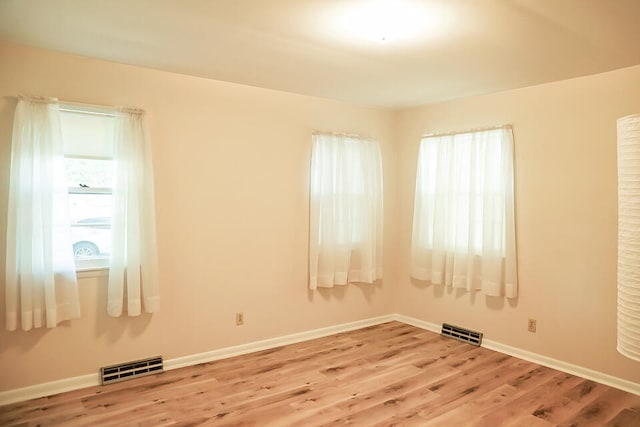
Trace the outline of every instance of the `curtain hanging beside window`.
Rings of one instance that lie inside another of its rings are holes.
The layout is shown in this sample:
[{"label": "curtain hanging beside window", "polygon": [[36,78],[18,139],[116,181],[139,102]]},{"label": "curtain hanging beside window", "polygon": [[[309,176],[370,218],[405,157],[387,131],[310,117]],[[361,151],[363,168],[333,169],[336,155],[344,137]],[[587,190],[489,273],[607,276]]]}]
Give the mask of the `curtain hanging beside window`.
[{"label": "curtain hanging beside window", "polygon": [[383,198],[381,157],[378,143],[347,135],[329,134],[314,134],[311,164],[310,191],[310,288],[329,287],[355,282],[370,283],[382,278],[382,262]]},{"label": "curtain hanging beside window", "polygon": [[517,280],[514,207],[513,142],[511,127],[493,129],[437,136],[427,136],[420,142],[417,171],[411,255],[411,276],[417,279],[468,290],[481,290],[488,295],[512,297],[517,297]]},{"label": "curtain hanging beside window", "polygon": [[57,99],[32,98],[20,97],[16,109],[13,129],[7,230],[6,273],[6,329],[15,330],[19,327],[24,330],[45,326],[50,328],[65,320],[80,317],[78,290],[71,239],[68,199],[64,168],[64,160],[60,116]]},{"label": "curtain hanging beside window", "polygon": [[114,210],[112,222],[112,249],[108,288],[108,314],[116,317],[123,314],[123,306],[126,301],[126,313],[130,316],[139,315],[143,309],[147,313],[158,312],[160,305],[157,258],[154,189],[151,148],[148,142],[144,111],[132,109],[120,109],[116,114],[114,141],[115,181],[112,194]]},{"label": "curtain hanging beside window", "polygon": [[617,119],[617,158],[618,180],[618,253],[617,276],[617,350],[625,356],[636,361],[640,361],[640,114],[636,114]]}]

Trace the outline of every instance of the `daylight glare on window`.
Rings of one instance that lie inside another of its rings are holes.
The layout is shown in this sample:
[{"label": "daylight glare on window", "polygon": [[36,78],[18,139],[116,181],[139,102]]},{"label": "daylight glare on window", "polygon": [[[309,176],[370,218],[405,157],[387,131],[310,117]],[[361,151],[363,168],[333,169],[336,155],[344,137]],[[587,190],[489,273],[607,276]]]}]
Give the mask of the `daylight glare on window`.
[{"label": "daylight glare on window", "polygon": [[65,157],[65,168],[69,197],[69,208],[71,224],[71,235],[77,268],[107,267],[111,252],[111,236],[112,192],[114,172],[113,151],[113,117],[107,114],[95,114],[83,112],[68,112],[64,111],[61,116]]}]

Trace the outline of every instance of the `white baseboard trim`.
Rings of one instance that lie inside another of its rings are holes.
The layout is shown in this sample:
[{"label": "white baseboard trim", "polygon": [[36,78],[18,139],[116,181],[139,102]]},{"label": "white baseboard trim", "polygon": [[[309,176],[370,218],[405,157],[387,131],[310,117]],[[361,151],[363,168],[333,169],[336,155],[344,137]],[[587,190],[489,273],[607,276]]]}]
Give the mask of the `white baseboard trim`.
[{"label": "white baseboard trim", "polygon": [[[597,371],[528,351],[513,347],[488,339],[483,339],[482,343],[482,347],[512,356],[567,373],[598,382],[633,394],[640,395],[640,384],[629,381]],[[441,331],[441,325],[402,315],[394,314],[393,319],[405,323],[427,330],[438,333]]]},{"label": "white baseboard trim", "polygon": [[[192,355],[164,360],[164,370],[171,370],[245,354],[309,340],[358,329],[395,320],[393,315],[386,315],[322,328],[254,342]],[[100,373],[95,373],[38,384],[17,389],[0,392],[0,406],[79,389],[100,385]]]},{"label": "white baseboard trim", "polygon": [[395,320],[393,315],[381,316],[338,325],[288,335],[215,350],[168,360],[164,364],[165,370],[171,370],[231,357],[269,349],[323,337],[335,334],[354,330]]},{"label": "white baseboard trim", "polygon": [[[273,348],[323,337],[339,333],[346,332],[392,321],[397,321],[436,333],[440,333],[441,325],[398,314],[392,314],[356,321],[254,342],[176,358],[164,360],[164,370],[171,370]],[[490,340],[484,339],[482,346],[486,348],[516,357],[554,369],[588,379],[635,394],[640,396],[640,384],[531,352],[513,347]],[[94,373],[35,385],[7,391],[0,392],[0,406],[27,400],[79,389],[100,385],[100,374]]]},{"label": "white baseboard trim", "polygon": [[439,334],[441,333],[441,325],[425,321],[411,317],[399,314],[393,314],[393,320],[394,320],[417,327],[423,329]]},{"label": "white baseboard trim", "polygon": [[0,392],[0,405],[4,405],[52,395],[64,392],[101,385],[99,372],[94,374],[88,374],[34,385],[16,389]]},{"label": "white baseboard trim", "polygon": [[614,376],[549,357],[503,344],[492,340],[483,339],[482,347],[522,359],[560,371],[604,384],[633,394],[640,395],[640,384],[619,378]]}]

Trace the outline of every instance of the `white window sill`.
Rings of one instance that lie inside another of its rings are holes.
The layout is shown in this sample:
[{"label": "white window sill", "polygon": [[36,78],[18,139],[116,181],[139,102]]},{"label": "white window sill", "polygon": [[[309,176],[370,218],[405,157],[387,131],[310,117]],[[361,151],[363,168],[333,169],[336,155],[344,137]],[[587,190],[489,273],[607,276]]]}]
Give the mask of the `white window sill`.
[{"label": "white window sill", "polygon": [[108,257],[96,257],[94,258],[76,259],[75,263],[77,278],[81,279],[82,278],[103,277],[108,276],[109,267],[110,263]]},{"label": "white window sill", "polygon": [[108,267],[88,267],[84,268],[76,268],[76,275],[78,279],[82,279],[100,277],[108,277],[109,269]]}]

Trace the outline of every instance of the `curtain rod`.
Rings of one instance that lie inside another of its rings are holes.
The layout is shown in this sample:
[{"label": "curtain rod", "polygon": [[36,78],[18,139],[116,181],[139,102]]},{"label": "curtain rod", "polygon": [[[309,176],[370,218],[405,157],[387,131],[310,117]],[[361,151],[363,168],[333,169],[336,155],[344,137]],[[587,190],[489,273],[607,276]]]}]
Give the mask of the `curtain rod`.
[{"label": "curtain rod", "polygon": [[364,140],[371,141],[375,140],[373,138],[365,137],[357,134],[351,133],[332,132],[322,131],[314,131],[313,130],[312,135],[324,135],[331,136],[346,137],[359,139]]},{"label": "curtain rod", "polygon": [[65,102],[59,102],[59,109],[60,111],[77,113],[81,114],[114,117],[115,115],[115,109],[112,107],[108,107],[96,106],[88,104],[84,104]]},{"label": "curtain rod", "polygon": [[61,111],[66,111],[84,114],[88,114],[110,116],[115,116],[116,113],[121,112],[144,115],[146,112],[142,109],[117,106],[116,107],[104,106],[94,104],[80,103],[76,102],[60,101],[59,103]]},{"label": "curtain rod", "polygon": [[425,134],[422,135],[422,138],[431,137],[446,136],[462,134],[474,132],[485,131],[500,129],[512,129],[512,124],[503,124],[501,125],[482,127],[472,128],[460,131],[453,131],[437,133]]},{"label": "curtain rod", "polygon": [[142,109],[114,106],[110,106],[95,104],[61,100],[54,97],[47,97],[19,94],[17,98],[21,99],[34,100],[44,102],[58,102],[61,111],[73,112],[83,114],[110,116],[115,116],[116,112],[127,112],[137,114],[143,114],[146,112]]}]

